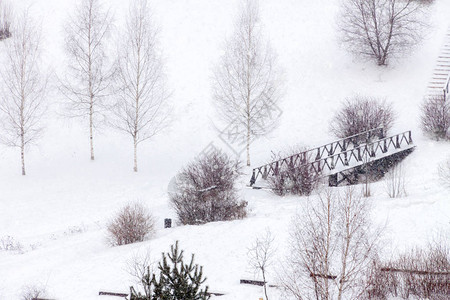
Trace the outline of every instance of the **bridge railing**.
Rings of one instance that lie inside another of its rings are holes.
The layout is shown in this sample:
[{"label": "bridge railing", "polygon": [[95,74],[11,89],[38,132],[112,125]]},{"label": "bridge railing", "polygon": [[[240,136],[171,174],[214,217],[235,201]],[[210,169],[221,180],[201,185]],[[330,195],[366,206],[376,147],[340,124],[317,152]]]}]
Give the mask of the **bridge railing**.
[{"label": "bridge railing", "polygon": [[[313,161],[303,160],[303,162],[295,167],[300,167],[308,164],[313,172],[320,175],[327,171],[332,171],[338,168],[347,168],[354,163],[367,163],[370,159],[375,157],[381,153],[383,154],[388,152],[393,149],[395,150],[400,149],[404,146],[409,146],[413,143],[411,131],[407,131],[387,137],[351,148]],[[265,173],[268,175],[274,175],[280,168],[275,167],[271,173]],[[257,177],[253,174],[250,184],[253,185]]]},{"label": "bridge railing", "polygon": [[444,94],[444,100],[447,101],[450,99],[450,73],[448,76],[443,90]]},{"label": "bridge railing", "polygon": [[400,149],[404,146],[408,146],[413,144],[411,133],[411,131],[406,131],[401,133],[362,145],[322,159],[310,163],[312,169],[318,174],[328,171],[332,171],[338,168],[344,169],[354,163],[368,163],[371,158],[377,157],[380,153],[384,154],[392,150]]},{"label": "bridge railing", "polygon": [[269,175],[273,175],[280,168],[284,166],[294,166],[294,167],[302,165],[312,160],[317,161],[344,151],[348,150],[350,146],[358,146],[363,141],[368,141],[373,137],[384,138],[384,131],[382,127],[379,127],[350,136],[309,150],[266,164],[253,169],[250,185],[253,185],[257,178],[261,175],[264,179]]}]

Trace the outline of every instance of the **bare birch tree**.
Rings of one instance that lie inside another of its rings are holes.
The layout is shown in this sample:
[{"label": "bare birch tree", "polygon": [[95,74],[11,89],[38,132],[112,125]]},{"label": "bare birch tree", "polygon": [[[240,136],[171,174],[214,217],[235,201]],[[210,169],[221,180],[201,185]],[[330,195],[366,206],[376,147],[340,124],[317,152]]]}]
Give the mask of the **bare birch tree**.
[{"label": "bare birch tree", "polygon": [[343,195],[339,195],[337,203],[338,213],[337,225],[338,231],[337,236],[339,237],[338,248],[340,249],[336,280],[338,300],[345,299],[362,299],[368,283],[365,279],[374,257],[376,244],[380,233],[379,231],[371,230],[370,214],[370,206],[368,201],[360,194],[356,192],[354,188],[350,187],[344,191]]},{"label": "bare birch tree", "polygon": [[101,120],[100,118],[105,111],[105,98],[106,92],[109,86],[109,81],[111,74],[107,64],[105,50],[105,44],[110,28],[112,19],[109,11],[105,11],[102,6],[100,0],[81,0],[75,9],[75,13],[71,16],[65,27],[66,34],[65,43],[69,64],[69,72],[63,80],[61,89],[68,101],[68,115],[72,117],[81,117],[89,119],[90,156],[94,161],[94,130],[96,126]]},{"label": "bare birch tree", "polygon": [[338,23],[342,36],[342,40],[349,50],[358,55],[376,59],[378,65],[386,65],[390,57],[397,54],[402,54],[414,47],[422,40],[423,30],[426,26],[422,14],[424,7],[419,1],[411,0],[342,0],[342,8]]},{"label": "bare birch tree", "polygon": [[169,112],[167,102],[169,94],[166,88],[166,79],[163,68],[163,62],[157,48],[157,30],[151,20],[151,15],[147,0],[134,0],[131,4],[126,27],[121,39],[123,42],[119,49],[117,64],[117,73],[115,77],[115,93],[117,100],[113,109],[115,118],[112,125],[119,130],[131,136],[133,140],[134,158],[134,172],[138,171],[137,148],[140,143],[149,139],[159,132],[168,125]]},{"label": "bare birch tree", "polygon": [[283,279],[283,285],[287,291],[298,299],[359,299],[364,298],[363,294],[367,286],[366,278],[375,250],[376,243],[379,236],[379,231],[372,235],[373,231],[370,227],[369,214],[370,208],[366,199],[352,188],[347,188],[343,194],[339,195],[328,189],[319,196],[317,203],[311,203],[302,215],[297,216],[291,234],[291,253],[288,258],[288,267]]},{"label": "bare birch tree", "polygon": [[246,142],[247,165],[250,166],[250,145],[252,138],[266,134],[276,127],[278,119],[272,112],[281,95],[281,80],[280,73],[276,66],[276,57],[269,44],[263,41],[259,12],[259,4],[257,0],[244,0],[242,10],[235,23],[234,35],[226,41],[225,52],[214,72],[213,83],[214,99],[219,111],[225,122],[232,124],[237,130],[240,137]]},{"label": "bare birch tree", "polygon": [[42,132],[41,118],[45,110],[45,94],[47,82],[47,78],[40,69],[40,52],[41,32],[40,25],[35,23],[26,12],[15,20],[12,30],[13,37],[5,41],[6,45],[6,61],[1,67],[1,72],[3,84],[0,102],[0,111],[1,117],[0,124],[2,125],[3,133],[0,137],[1,141],[7,145],[19,148],[21,155],[22,175],[26,175],[25,160],[25,152],[26,148],[40,137]]},{"label": "bare birch tree", "polygon": [[288,264],[286,276],[282,281],[285,288],[298,299],[332,299],[331,291],[333,284],[332,280],[336,278],[332,273],[332,262],[337,245],[336,240],[336,204],[335,197],[330,189],[319,195],[317,203],[312,203],[308,205],[304,213],[295,218],[294,227],[291,232],[291,253],[288,259]]}]

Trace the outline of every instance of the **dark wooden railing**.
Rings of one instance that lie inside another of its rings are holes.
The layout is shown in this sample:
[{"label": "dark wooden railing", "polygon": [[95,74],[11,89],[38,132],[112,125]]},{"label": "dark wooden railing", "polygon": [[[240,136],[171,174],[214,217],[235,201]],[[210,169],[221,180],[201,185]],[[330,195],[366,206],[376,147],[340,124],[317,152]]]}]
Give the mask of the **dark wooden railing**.
[{"label": "dark wooden railing", "polygon": [[411,133],[411,131],[407,131],[402,133],[364,144],[348,150],[330,156],[316,161],[310,162],[311,167],[318,175],[326,171],[332,171],[340,167],[344,169],[354,163],[366,163],[370,162],[371,158],[376,158],[380,153],[383,154],[393,149],[400,149],[404,146],[408,146],[413,144]]},{"label": "dark wooden railing", "polygon": [[299,167],[309,163],[312,170],[317,174],[321,174],[325,171],[332,171],[339,167],[346,168],[351,164],[360,162],[365,163],[365,161],[375,157],[380,153],[385,153],[392,149],[399,149],[404,145],[411,145],[413,142],[410,130],[393,136],[380,138],[374,141],[358,145],[358,142],[352,142],[364,135],[371,134],[375,130],[381,129],[375,129],[370,131],[366,132],[350,137],[319,147],[288,157],[254,169],[250,183],[251,187],[254,183],[260,174],[265,180],[267,176],[276,174],[280,168],[284,165],[292,167]]}]

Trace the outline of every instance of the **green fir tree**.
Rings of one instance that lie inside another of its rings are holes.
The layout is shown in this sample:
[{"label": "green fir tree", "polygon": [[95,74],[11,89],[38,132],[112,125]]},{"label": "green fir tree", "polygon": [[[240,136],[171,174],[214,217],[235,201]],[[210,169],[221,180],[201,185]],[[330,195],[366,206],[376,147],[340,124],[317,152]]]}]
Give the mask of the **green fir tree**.
[{"label": "green fir tree", "polygon": [[162,253],[162,262],[159,263],[158,268],[161,271],[157,280],[155,274],[151,274],[148,268],[147,273],[142,279],[142,283],[146,294],[137,293],[133,287],[130,288],[130,300],[206,300],[211,298],[208,292],[208,286],[202,289],[202,285],[206,280],[203,276],[203,271],[202,267],[194,263],[194,255],[192,255],[191,260],[189,264],[184,263],[183,258],[183,250],[179,250],[178,241],[171,248],[170,253]]}]

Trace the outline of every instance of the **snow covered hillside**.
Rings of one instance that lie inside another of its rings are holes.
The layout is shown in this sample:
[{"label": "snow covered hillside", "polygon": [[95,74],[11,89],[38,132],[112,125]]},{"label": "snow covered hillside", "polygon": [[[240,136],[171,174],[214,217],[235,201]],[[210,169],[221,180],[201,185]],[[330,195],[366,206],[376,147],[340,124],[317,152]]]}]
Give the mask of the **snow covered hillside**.
[{"label": "snow covered hillside", "polygon": [[[261,287],[239,285],[239,278],[254,278],[247,261],[247,250],[256,236],[269,227],[274,234],[277,251],[276,258],[281,260],[288,251],[289,226],[292,219],[305,205],[307,197],[277,197],[269,191],[246,189],[252,168],[245,169],[246,175],[241,178],[241,195],[248,203],[248,217],[242,220],[211,223],[199,226],[175,226],[169,229],[163,229],[163,218],[177,218],[169,204],[167,190],[171,178],[210,143],[224,148],[214,124],[217,114],[212,102],[211,78],[213,69],[223,52],[224,39],[231,34],[234,20],[239,8],[239,0],[151,0],[156,24],[160,26],[160,45],[163,50],[173,109],[173,123],[166,131],[139,147],[140,167],[138,174],[132,171],[133,151],[131,139],[105,126],[96,130],[96,160],[89,160],[89,140],[87,122],[77,119],[67,119],[60,115],[62,96],[56,88],[56,75],[65,72],[64,34],[63,23],[76,2],[72,0],[13,0],[15,9],[29,8],[32,16],[42,21],[43,37],[43,59],[54,75],[51,79],[52,90],[48,97],[49,110],[45,118],[46,127],[43,138],[27,152],[27,176],[20,175],[20,156],[18,150],[0,145],[0,238],[10,236],[22,244],[22,252],[0,251],[0,300],[19,299],[23,287],[29,285],[44,285],[51,299],[109,299],[97,294],[101,290],[128,292],[135,283],[126,270],[128,261],[135,255],[150,252],[155,262],[177,239],[186,252],[195,254],[196,262],[203,266],[210,290],[226,293],[216,299],[258,299],[264,295]],[[280,108],[283,112],[279,128],[251,144],[252,167],[267,163],[271,153],[293,145],[319,146],[333,140],[328,123],[345,98],[359,94],[383,97],[392,102],[398,117],[392,133],[412,130],[416,150],[404,161],[407,177],[407,197],[392,199],[385,193],[383,182],[373,183],[373,221],[384,227],[382,255],[389,257],[408,247],[425,244],[437,234],[444,235],[450,247],[450,190],[439,182],[437,168],[450,154],[450,142],[434,142],[424,137],[419,127],[421,104],[447,29],[450,25],[450,0],[436,0],[430,13],[432,24],[425,39],[411,55],[397,59],[385,67],[357,59],[341,48],[337,39],[336,17],[338,6],[336,0],[260,0],[265,35],[272,43],[284,72],[286,90]],[[157,233],[151,240],[126,246],[110,247],[106,238],[106,224],[118,209],[131,201],[139,201],[149,207],[156,219]],[[123,26],[123,16],[129,1],[107,0],[115,16],[115,27]],[[272,288],[272,299],[281,299],[280,292]],[[275,281],[276,267],[268,278],[270,283]]]}]

